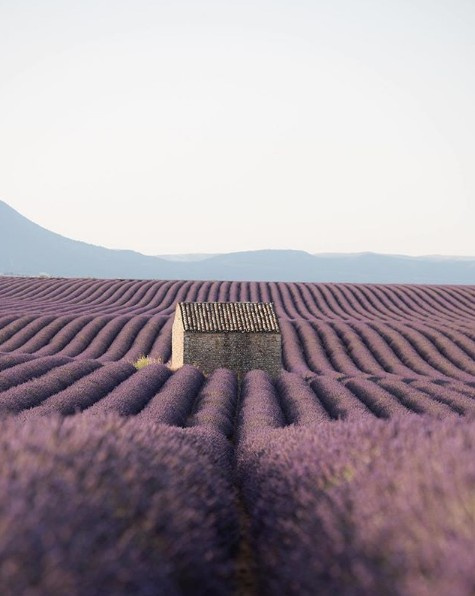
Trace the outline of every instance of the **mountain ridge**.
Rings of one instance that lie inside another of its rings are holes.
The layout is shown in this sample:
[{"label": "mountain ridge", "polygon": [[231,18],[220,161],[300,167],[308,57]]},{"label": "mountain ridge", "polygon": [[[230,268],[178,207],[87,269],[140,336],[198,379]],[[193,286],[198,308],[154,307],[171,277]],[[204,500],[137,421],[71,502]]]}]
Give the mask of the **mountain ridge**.
[{"label": "mountain ridge", "polygon": [[5,202],[0,200],[0,274],[35,276],[45,274],[55,277],[77,277],[147,279],[176,279],[256,281],[282,281],[378,283],[463,284],[475,284],[475,258],[432,255],[417,257],[402,255],[385,255],[372,252],[350,253],[322,253],[312,254],[299,250],[269,249],[206,255],[179,255],[147,256],[135,251],[111,249],[71,239],[46,229],[23,216]]}]

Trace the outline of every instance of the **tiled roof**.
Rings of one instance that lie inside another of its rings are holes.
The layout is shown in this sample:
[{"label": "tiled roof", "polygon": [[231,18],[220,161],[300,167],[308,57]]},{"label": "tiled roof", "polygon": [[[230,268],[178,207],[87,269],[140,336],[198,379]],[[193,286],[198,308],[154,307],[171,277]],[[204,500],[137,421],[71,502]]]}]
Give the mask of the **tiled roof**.
[{"label": "tiled roof", "polygon": [[183,302],[178,305],[182,317],[184,330],[192,332],[240,332],[245,333],[262,332],[281,333],[273,303],[247,302]]}]

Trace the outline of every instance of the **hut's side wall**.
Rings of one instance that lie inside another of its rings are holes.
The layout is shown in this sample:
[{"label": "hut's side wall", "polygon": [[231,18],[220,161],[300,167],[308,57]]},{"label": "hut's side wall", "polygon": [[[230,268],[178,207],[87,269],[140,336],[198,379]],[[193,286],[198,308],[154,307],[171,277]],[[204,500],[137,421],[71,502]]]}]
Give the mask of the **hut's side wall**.
[{"label": "hut's side wall", "polygon": [[207,375],[218,368],[223,367],[233,370],[240,376],[252,369],[263,369],[273,376],[277,376],[282,366],[281,357],[281,335],[276,333],[204,333],[195,332],[184,334],[184,347],[183,362],[197,367]]},{"label": "hut's side wall", "polygon": [[172,363],[171,361],[172,368],[178,368],[184,365],[184,332],[181,314],[178,307],[175,314],[174,322],[172,328]]}]

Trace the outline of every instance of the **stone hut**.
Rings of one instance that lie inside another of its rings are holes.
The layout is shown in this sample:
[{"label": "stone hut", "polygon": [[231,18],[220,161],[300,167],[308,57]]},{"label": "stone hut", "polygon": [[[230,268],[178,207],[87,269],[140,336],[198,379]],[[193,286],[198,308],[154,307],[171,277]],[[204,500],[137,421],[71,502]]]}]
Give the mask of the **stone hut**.
[{"label": "stone hut", "polygon": [[172,368],[178,368],[184,364],[190,364],[200,369],[203,373],[208,374],[218,368],[223,367],[234,370],[240,378],[245,372],[255,369],[261,369],[273,376],[277,375],[282,367],[281,354],[281,334],[273,303],[237,302],[183,302],[177,304],[172,331]]}]

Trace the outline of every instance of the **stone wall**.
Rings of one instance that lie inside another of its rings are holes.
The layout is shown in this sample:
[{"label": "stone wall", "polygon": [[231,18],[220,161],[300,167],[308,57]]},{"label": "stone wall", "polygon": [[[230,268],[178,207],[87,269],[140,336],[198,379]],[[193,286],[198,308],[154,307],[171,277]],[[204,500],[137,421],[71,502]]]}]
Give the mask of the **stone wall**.
[{"label": "stone wall", "polygon": [[222,367],[234,370],[240,377],[249,370],[261,369],[276,377],[282,368],[281,351],[281,336],[277,333],[242,333],[236,332],[216,333],[185,332],[183,340],[183,363],[195,366],[207,375],[216,369]]},{"label": "stone wall", "polygon": [[173,370],[183,366],[184,362],[184,332],[182,319],[181,314],[178,308],[177,308],[172,328],[172,359],[171,363]]}]

